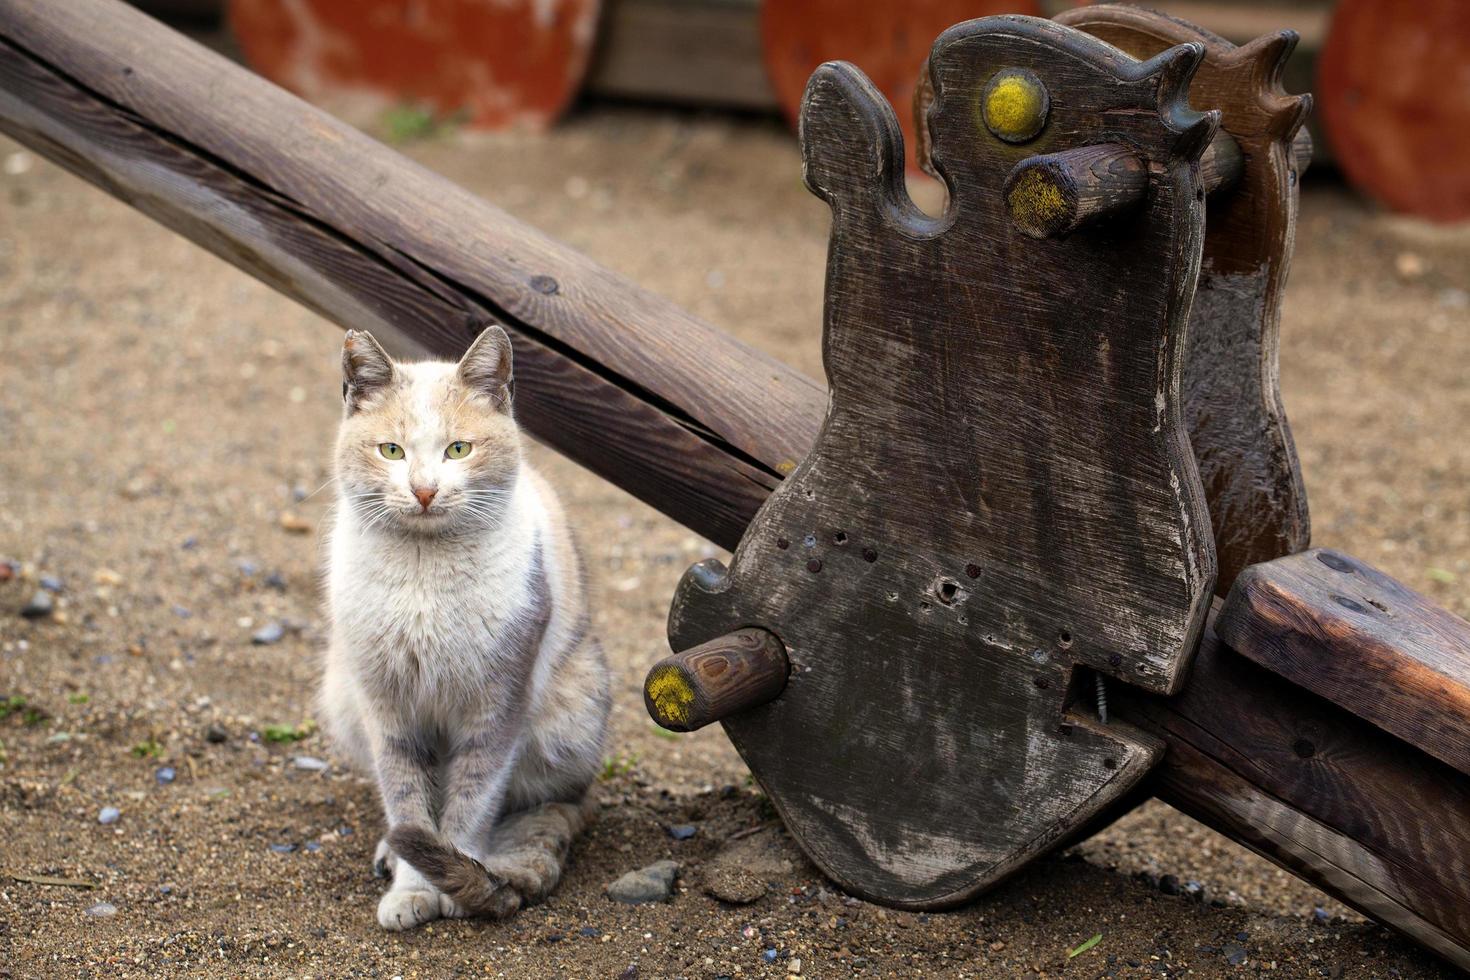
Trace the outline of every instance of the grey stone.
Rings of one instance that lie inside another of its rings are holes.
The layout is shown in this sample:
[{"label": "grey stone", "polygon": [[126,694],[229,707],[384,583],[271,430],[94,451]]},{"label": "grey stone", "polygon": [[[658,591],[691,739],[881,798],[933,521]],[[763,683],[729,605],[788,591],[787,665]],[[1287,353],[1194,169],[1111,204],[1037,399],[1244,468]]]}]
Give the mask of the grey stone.
[{"label": "grey stone", "polygon": [[30,619],[38,619],[48,617],[54,612],[54,601],[50,592],[41,589],[36,591],[20,611],[21,616]]},{"label": "grey stone", "polygon": [[607,887],[607,896],[616,901],[627,904],[642,904],[668,900],[672,893],[674,882],[678,875],[679,865],[671,860],[661,860],[644,868],[626,873]]},{"label": "grey stone", "polygon": [[255,631],[251,636],[251,643],[257,645],[271,645],[280,641],[285,636],[285,628],[280,621],[272,621]]},{"label": "grey stone", "polygon": [[105,806],[100,809],[98,816],[98,822],[103,825],[109,825],[117,823],[120,819],[121,813],[118,808],[111,806]]},{"label": "grey stone", "polygon": [[106,901],[102,901],[97,903],[85,910],[85,914],[90,917],[101,918],[110,917],[116,914],[117,910],[116,906]]},{"label": "grey stone", "polygon": [[58,593],[64,591],[64,586],[62,581],[58,577],[47,575],[42,575],[38,581],[41,588],[49,592]]},{"label": "grey stone", "polygon": [[666,827],[669,836],[675,840],[680,841],[687,840],[695,836],[697,832],[697,827],[689,824],[680,824]]},{"label": "grey stone", "polygon": [[314,772],[324,772],[329,768],[329,764],[325,761],[315,757],[302,755],[293,757],[292,762],[294,767],[298,769]]},{"label": "grey stone", "polygon": [[229,737],[228,732],[222,727],[216,724],[212,724],[206,728],[205,737],[207,742],[217,744],[221,744],[227,741]]},{"label": "grey stone", "polygon": [[1238,966],[1247,961],[1248,953],[1244,947],[1234,943],[1226,943],[1223,948],[1223,952],[1226,960],[1232,966]]}]

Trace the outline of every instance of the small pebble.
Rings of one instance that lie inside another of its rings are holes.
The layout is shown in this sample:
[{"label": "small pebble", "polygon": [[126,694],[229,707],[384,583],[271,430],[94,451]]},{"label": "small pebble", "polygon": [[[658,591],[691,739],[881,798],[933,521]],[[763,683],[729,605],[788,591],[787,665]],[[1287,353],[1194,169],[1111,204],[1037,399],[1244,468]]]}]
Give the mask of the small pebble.
[{"label": "small pebble", "polygon": [[116,906],[111,903],[103,901],[95,904],[85,910],[85,914],[91,917],[100,918],[110,917],[116,914],[117,910]]},{"label": "small pebble", "polygon": [[1165,874],[1159,880],[1158,887],[1161,892],[1166,895],[1175,896],[1180,895],[1182,890],[1180,881],[1174,874]]},{"label": "small pebble", "polygon": [[672,825],[666,828],[669,836],[675,840],[679,841],[688,840],[697,834],[697,827],[687,824],[681,824],[679,825]]},{"label": "small pebble", "polygon": [[305,850],[309,852],[317,852],[321,850],[321,844],[316,841],[310,841],[305,844]]},{"label": "small pebble", "polygon": [[761,954],[763,959],[768,962],[775,962],[779,955],[777,950],[773,948],[767,948]]},{"label": "small pebble", "polygon": [[582,927],[579,931],[579,935],[589,938],[597,938],[602,935],[601,930],[594,927],[586,926],[588,927]]},{"label": "small pebble", "polygon": [[266,576],[263,580],[263,584],[267,587],[282,592],[286,591],[286,581],[283,575],[278,571],[273,571]]},{"label": "small pebble", "polygon": [[184,550],[192,550],[198,547],[198,541],[197,537],[191,535],[186,537],[181,543],[180,547]]},{"label": "small pebble", "polygon": [[273,843],[269,845],[269,849],[273,852],[281,854],[288,854],[297,851],[297,845],[293,843]]},{"label": "small pebble", "polygon": [[352,827],[344,825],[338,827],[336,832],[340,836],[351,836],[354,832]]},{"label": "small pebble", "polygon": [[258,564],[249,559],[239,559],[236,563],[237,570],[245,577],[254,577],[258,572],[259,568]]},{"label": "small pebble", "polygon": [[172,614],[181,619],[188,619],[192,617],[192,612],[188,608],[177,605],[171,607]]},{"label": "small pebble", "polygon": [[61,580],[55,576],[43,575],[38,580],[40,587],[48,592],[57,593],[64,591],[64,586]]},{"label": "small pebble", "polygon": [[292,762],[294,767],[301,770],[316,772],[324,772],[329,768],[329,764],[325,761],[315,757],[302,755],[293,757]]},{"label": "small pebble", "polygon": [[255,645],[271,645],[280,641],[285,636],[285,628],[281,622],[273,621],[263,626],[251,634],[251,642]]},{"label": "small pebble", "polygon": [[161,785],[168,785],[175,781],[177,773],[174,767],[166,766],[157,769],[155,773],[155,779]]},{"label": "small pebble", "polygon": [[670,860],[661,860],[642,869],[628,872],[607,886],[607,894],[612,900],[627,904],[641,904],[668,900],[672,893],[674,883],[679,871],[679,864]]},{"label": "small pebble", "polygon": [[98,823],[104,825],[111,825],[116,823],[120,820],[121,812],[117,807],[111,806],[106,806],[101,808],[98,814]]},{"label": "small pebble", "polygon": [[1325,925],[1329,922],[1330,917],[1327,911],[1324,907],[1319,906],[1313,908],[1312,917],[1314,923],[1321,925]]},{"label": "small pebble", "polygon": [[28,602],[21,608],[20,615],[29,619],[38,619],[51,616],[54,611],[54,602],[50,593],[42,589],[35,592]]},{"label": "small pebble", "polygon": [[229,737],[228,732],[222,727],[216,724],[210,724],[205,731],[205,738],[207,742],[215,744],[221,744],[226,742]]},{"label": "small pebble", "polygon": [[1227,943],[1223,948],[1224,955],[1228,963],[1232,966],[1238,966],[1242,964],[1247,960],[1248,956],[1247,950],[1243,947],[1234,943]]}]

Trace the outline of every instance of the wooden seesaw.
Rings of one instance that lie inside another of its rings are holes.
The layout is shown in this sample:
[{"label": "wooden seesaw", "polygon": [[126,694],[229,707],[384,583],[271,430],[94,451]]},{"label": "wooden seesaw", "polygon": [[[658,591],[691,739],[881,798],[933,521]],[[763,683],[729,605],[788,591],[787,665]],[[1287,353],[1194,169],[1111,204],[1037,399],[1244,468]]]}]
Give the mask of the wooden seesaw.
[{"label": "wooden seesaw", "polygon": [[1292,38],[1276,35],[1238,49],[1170,19],[1110,6],[1072,13],[1065,27],[1027,19],[974,21],[943,34],[931,59],[930,158],[951,189],[945,217],[922,216],[903,197],[894,118],[852,69],[826,66],[810,88],[802,143],[809,182],[834,208],[825,340],[832,405],[820,386],[601,268],[353,130],[113,0],[0,0],[0,128],[338,323],[373,330],[398,353],[456,356],[490,317],[512,333],[520,372],[518,417],[534,435],[736,553],[730,567],[694,570],[676,596],[663,696],[685,712],[680,728],[722,719],[803,846],[841,883],[883,902],[918,907],[958,901],[1151,792],[1464,967],[1470,956],[1470,627],[1353,558],[1307,547],[1306,510],[1275,383],[1276,329],[1300,171],[1293,142],[1306,108],[1275,81]]}]

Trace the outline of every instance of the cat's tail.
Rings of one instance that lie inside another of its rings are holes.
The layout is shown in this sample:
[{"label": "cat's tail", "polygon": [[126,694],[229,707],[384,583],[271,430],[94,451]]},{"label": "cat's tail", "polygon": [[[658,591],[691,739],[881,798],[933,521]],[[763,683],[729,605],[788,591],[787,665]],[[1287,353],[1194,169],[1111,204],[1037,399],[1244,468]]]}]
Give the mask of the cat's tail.
[{"label": "cat's tail", "polygon": [[408,823],[393,829],[388,836],[388,846],[461,907],[466,914],[506,918],[522,907],[543,900],[558,884],[572,840],[587,824],[592,808],[589,800],[578,803],[552,803],[510,814],[497,826],[491,841],[491,855],[482,864],[430,829]]}]

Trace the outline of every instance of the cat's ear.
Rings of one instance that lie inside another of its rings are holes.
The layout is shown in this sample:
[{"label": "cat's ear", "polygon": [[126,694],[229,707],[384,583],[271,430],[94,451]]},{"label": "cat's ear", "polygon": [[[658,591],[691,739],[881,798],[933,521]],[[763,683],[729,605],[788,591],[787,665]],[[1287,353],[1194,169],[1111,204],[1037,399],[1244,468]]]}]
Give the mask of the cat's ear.
[{"label": "cat's ear", "polygon": [[511,342],[505,331],[497,324],[489,323],[465,353],[458,366],[459,377],[466,386],[490,396],[501,410],[508,410],[511,402],[512,370],[513,359]]},{"label": "cat's ear", "polygon": [[365,331],[348,330],[345,335],[342,352],[343,382],[343,398],[349,414],[357,409],[365,399],[394,382],[397,375],[392,359],[371,334]]}]

